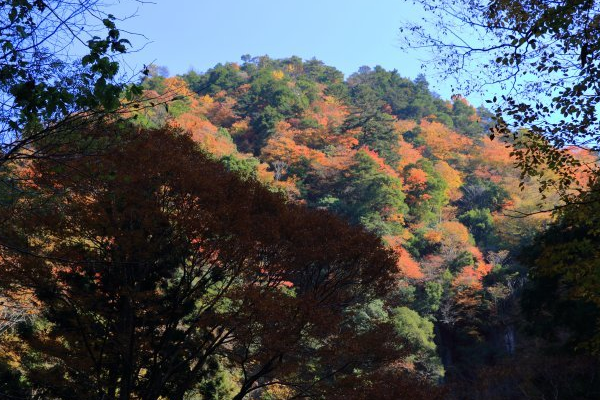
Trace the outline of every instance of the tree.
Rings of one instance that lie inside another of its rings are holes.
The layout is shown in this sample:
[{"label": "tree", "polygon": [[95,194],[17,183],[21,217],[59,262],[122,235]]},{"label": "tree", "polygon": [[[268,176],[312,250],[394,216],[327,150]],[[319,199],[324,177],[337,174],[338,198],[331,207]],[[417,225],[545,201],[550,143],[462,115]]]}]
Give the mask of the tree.
[{"label": "tree", "polygon": [[199,74],[193,70],[181,76],[188,84],[191,90],[201,95],[206,94],[215,94],[221,91],[228,91],[238,87],[246,81],[245,77],[238,64],[231,63],[218,64],[203,74]]},{"label": "tree", "polygon": [[303,111],[308,107],[309,100],[302,89],[291,84],[290,80],[278,71],[269,68],[265,68],[258,71],[252,78],[248,91],[241,96],[236,108],[239,113],[252,117],[251,125],[256,136],[253,144],[255,153],[258,153],[260,149],[274,132],[277,123],[287,118],[300,116]]},{"label": "tree", "polygon": [[[461,81],[460,88],[468,92],[492,84],[505,91],[499,100],[496,96],[488,101],[494,105],[496,125],[490,138],[497,136],[513,145],[512,153],[523,175],[536,176],[540,181],[542,189],[558,190],[566,202],[574,202],[578,193],[570,191],[573,187],[585,190],[587,182],[578,182],[577,175],[582,170],[599,173],[596,163],[583,163],[567,150],[570,145],[591,153],[600,150],[598,135],[600,123],[597,117],[597,107],[600,101],[600,84],[597,77],[600,72],[600,44],[595,39],[600,32],[600,6],[597,1],[582,0],[546,1],[528,0],[517,2],[502,0],[491,1],[465,0],[450,2],[439,0],[420,0],[427,14],[424,21],[407,23],[403,28],[407,32],[406,43],[408,47],[427,47],[433,51],[435,59],[450,76],[473,76],[466,81]],[[547,174],[548,169],[556,174]]]},{"label": "tree", "polygon": [[436,345],[434,342],[434,324],[426,318],[422,317],[416,312],[406,307],[399,307],[393,310],[393,320],[394,326],[399,335],[413,346],[415,355],[411,357],[413,362],[427,375],[435,379],[441,379],[444,374],[444,369],[439,358],[436,353]]},{"label": "tree", "polygon": [[475,176],[469,176],[466,183],[461,188],[463,195],[458,201],[458,206],[462,212],[467,212],[472,209],[488,209],[494,212],[501,210],[504,204],[510,197],[506,189],[490,180],[481,179]]},{"label": "tree", "polygon": [[398,135],[394,125],[394,118],[383,110],[384,104],[378,97],[373,89],[366,85],[358,85],[351,88],[350,92],[353,102],[350,113],[342,127],[343,131],[349,131],[358,130],[358,146],[367,146],[382,156],[390,166],[395,167],[400,158],[398,151]]},{"label": "tree", "polygon": [[376,153],[363,148],[354,155],[354,163],[340,180],[339,185],[339,202],[334,205],[333,209],[343,216],[347,217],[352,223],[361,224],[369,230],[382,236],[389,235],[397,235],[403,231],[403,216],[409,211],[404,201],[405,196],[402,190],[401,181]]},{"label": "tree", "polygon": [[[0,23],[1,27],[0,40],[0,167],[9,160],[46,155],[57,148],[56,139],[73,127],[75,123],[85,123],[92,116],[99,117],[120,107],[120,96],[125,87],[118,79],[119,65],[115,57],[125,52],[130,43],[122,37],[115,23],[116,17],[107,13],[100,0],[67,1],[63,0],[36,1],[22,0],[0,1]],[[70,48],[82,44],[88,53],[79,59],[64,55]],[[136,85],[129,87],[128,94],[129,98],[140,92]],[[84,32],[107,32],[104,38]],[[42,142],[46,143],[33,149],[31,145]]]},{"label": "tree", "polygon": [[459,216],[459,221],[469,228],[469,230],[478,244],[481,246],[490,246],[492,241],[491,241],[493,230],[493,218],[489,209],[486,208],[482,209],[472,209]]},{"label": "tree", "polygon": [[301,394],[335,389],[331,376],[349,377],[358,369],[368,376],[396,354],[384,325],[364,335],[343,328],[347,308],[388,292],[398,260],[379,238],[328,213],[291,204],[247,176],[242,179],[199,150],[189,137],[167,129],[148,131],[126,126],[100,124],[90,126],[84,135],[100,142],[117,135],[123,142],[102,157],[78,157],[57,164],[50,159],[35,159],[23,174],[24,186],[33,192],[11,207],[11,218],[2,221],[1,276],[2,289],[7,292],[30,290],[40,312],[38,319],[19,328],[20,345],[16,347],[28,382],[45,398],[181,399],[185,392],[210,379],[219,369],[213,365],[219,360],[242,376],[235,399],[271,384],[284,384]]},{"label": "tree", "polygon": [[524,252],[522,257],[530,267],[530,275],[531,281],[523,298],[523,302],[530,318],[536,323],[535,330],[549,338],[560,338],[557,330],[566,327],[569,332],[567,344],[573,348],[598,354],[600,350],[600,255],[599,250],[600,246],[598,211],[600,207],[596,184],[589,193],[583,196],[580,204],[575,204],[560,211],[557,221],[548,229],[537,237],[535,243]]}]

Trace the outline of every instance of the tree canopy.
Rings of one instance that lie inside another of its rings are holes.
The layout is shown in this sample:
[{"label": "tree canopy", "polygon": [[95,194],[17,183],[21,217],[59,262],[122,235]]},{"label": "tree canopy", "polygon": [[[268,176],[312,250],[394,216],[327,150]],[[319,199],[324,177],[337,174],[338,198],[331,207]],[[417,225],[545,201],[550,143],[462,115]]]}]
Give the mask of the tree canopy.
[{"label": "tree canopy", "polygon": [[[524,175],[537,177],[543,189],[559,191],[567,202],[575,201],[573,189],[585,190],[590,175],[597,174],[598,130],[597,106],[600,100],[598,82],[600,48],[595,38],[599,34],[600,8],[596,1],[580,0],[550,1],[491,1],[465,0],[451,2],[423,0],[419,2],[427,12],[423,22],[410,21],[401,28],[407,33],[405,43],[407,47],[425,47],[432,50],[434,64],[443,69],[446,77],[465,76],[464,71],[470,71],[471,79],[459,79],[459,90],[472,91],[487,87],[498,88],[502,95],[488,95],[489,101],[494,108],[496,125],[490,137],[496,137],[513,145],[512,153]],[[572,155],[573,147],[590,155],[586,162]]]},{"label": "tree canopy", "polygon": [[[117,18],[106,11],[106,6],[99,0],[66,1],[62,0],[40,1],[10,0],[0,2],[0,23],[2,30],[0,43],[0,166],[9,160],[35,156],[55,149],[54,144],[38,145],[34,150],[32,145],[38,142],[59,137],[83,117],[100,116],[107,112],[113,112],[121,106],[120,96],[126,87],[119,75],[118,55],[125,53],[132,44],[124,38],[116,25]],[[140,93],[136,85],[128,86],[128,98]],[[72,56],[80,46],[85,49],[80,57]],[[69,119],[69,123],[65,127],[65,119]]]},{"label": "tree canopy", "polygon": [[[178,398],[210,376],[210,362],[217,360],[244,373],[235,400],[258,388],[278,383],[292,387],[299,393],[335,392],[335,384],[320,380],[332,373],[350,377],[354,369],[361,369],[367,378],[396,354],[383,323],[374,330],[357,334],[345,328],[346,308],[389,292],[397,263],[396,256],[375,236],[330,214],[290,203],[252,179],[243,180],[201,151],[188,136],[169,130],[141,131],[136,128],[98,125],[88,128],[87,136],[99,140],[119,134],[123,142],[103,157],[84,157],[57,164],[52,160],[36,160],[23,173],[30,194],[2,212],[12,216],[2,224],[2,291],[30,293],[30,300],[41,307],[37,323],[20,328],[18,349],[30,386],[45,396],[60,398]],[[363,343],[366,351],[355,351]]]}]

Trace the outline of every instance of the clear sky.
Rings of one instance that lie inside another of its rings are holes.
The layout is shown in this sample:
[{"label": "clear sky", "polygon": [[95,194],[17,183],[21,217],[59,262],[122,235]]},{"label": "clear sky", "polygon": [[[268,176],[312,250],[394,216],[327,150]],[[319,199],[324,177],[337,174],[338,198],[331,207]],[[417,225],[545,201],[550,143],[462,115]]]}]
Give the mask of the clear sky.
[{"label": "clear sky", "polygon": [[[418,9],[411,1],[396,0],[156,0],[152,3],[140,4],[132,0],[121,0],[121,5],[114,6],[108,10],[119,17],[134,13],[137,7],[137,16],[122,22],[119,26],[132,32],[144,34],[148,39],[127,35],[137,48],[147,43],[141,50],[127,56],[126,60],[130,67],[140,71],[144,64],[153,63],[168,67],[171,74],[181,74],[193,68],[198,71],[204,71],[220,62],[239,61],[242,55],[268,55],[273,58],[281,58],[295,55],[306,59],[315,57],[349,75],[363,65],[380,65],[387,69],[397,69],[401,75],[413,79],[422,71],[418,53],[406,54],[399,48],[400,40],[399,26],[402,20],[419,18]],[[451,94],[450,85],[438,81],[432,76],[428,76],[432,89],[447,99]]]}]

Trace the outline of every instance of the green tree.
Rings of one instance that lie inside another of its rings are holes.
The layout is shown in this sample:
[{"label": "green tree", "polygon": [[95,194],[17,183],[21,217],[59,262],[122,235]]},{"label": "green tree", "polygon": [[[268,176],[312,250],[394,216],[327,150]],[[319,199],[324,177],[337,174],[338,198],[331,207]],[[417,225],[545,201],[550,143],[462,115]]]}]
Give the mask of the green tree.
[{"label": "green tree", "polygon": [[486,208],[482,209],[472,209],[459,216],[459,221],[469,228],[470,232],[473,236],[478,245],[485,247],[489,246],[491,243],[491,239],[493,235],[494,224],[492,216],[489,209]]},{"label": "green tree", "polygon": [[256,136],[253,144],[255,153],[259,151],[269,136],[273,134],[277,122],[287,118],[298,117],[309,106],[309,101],[302,88],[290,85],[291,81],[285,76],[278,77],[276,70],[269,68],[262,68],[251,78],[249,90],[239,99],[237,108],[240,113],[251,117],[251,124]]},{"label": "green tree", "polygon": [[393,124],[394,118],[389,114],[383,111],[384,102],[379,99],[375,91],[367,85],[359,85],[350,88],[350,94],[352,101],[351,113],[346,120],[342,129],[346,131],[360,129],[358,136],[358,142],[359,146],[366,146],[375,151],[384,158],[389,165],[395,166],[400,158],[398,151],[398,135]]},{"label": "green tree", "polygon": [[364,225],[367,229],[380,235],[399,234],[403,229],[403,221],[401,217],[409,210],[404,202],[405,195],[402,191],[401,181],[387,172],[364,150],[359,150],[354,157],[354,163],[339,183],[339,193],[335,196],[340,200],[335,202],[333,210],[348,218],[352,223]]},{"label": "green tree", "polygon": [[222,91],[229,91],[238,87],[246,81],[247,77],[237,64],[229,63],[224,64],[218,64],[204,73],[200,74],[194,71],[191,71],[181,76],[188,84],[191,90],[201,95],[208,94],[212,95]]},{"label": "green tree", "polygon": [[[425,22],[418,20],[404,25],[406,47],[429,47],[435,60],[430,64],[438,65],[445,75],[458,78],[460,89],[467,93],[491,84],[504,95],[491,98],[497,126],[490,138],[497,136],[513,144],[513,154],[523,174],[539,178],[542,189],[558,190],[566,202],[576,202],[577,193],[570,191],[572,185],[585,190],[585,182],[577,182],[580,171],[599,171],[594,163],[583,163],[568,150],[571,145],[583,152],[597,152],[600,148],[598,137],[600,122],[596,115],[599,102],[600,83],[597,77],[600,73],[600,43],[595,39],[600,33],[600,5],[595,1],[580,0],[550,1],[528,0],[517,2],[507,0],[489,1],[465,0],[450,2],[439,0],[419,0],[426,12]],[[471,77],[466,80],[460,78],[465,76]]]},{"label": "green tree", "polygon": [[530,267],[531,283],[523,299],[530,318],[535,322],[534,329],[548,337],[558,338],[558,329],[567,327],[569,331],[569,344],[572,348],[585,349],[597,355],[600,351],[600,247],[599,218],[600,204],[595,185],[590,193],[583,196],[580,203],[564,208],[560,213],[557,221],[546,231],[540,235],[533,246],[523,252],[523,258]]},{"label": "green tree", "polygon": [[[119,65],[115,58],[126,51],[130,41],[123,38],[115,23],[116,17],[109,13],[99,0],[85,0],[74,2],[61,0],[43,1],[11,0],[1,2],[0,21],[2,28],[0,35],[0,95],[2,99],[0,109],[0,166],[12,159],[46,156],[57,148],[56,140],[77,121],[84,123],[92,117],[100,117],[121,107],[120,97],[125,87],[118,79]],[[63,49],[71,47],[74,42],[82,43],[88,53],[74,60],[62,56]],[[139,94],[139,87],[129,86],[128,97]],[[49,138],[55,140],[33,150],[32,146]],[[105,37],[99,37],[100,32],[105,32]],[[95,36],[85,32],[96,32]]]},{"label": "green tree", "polygon": [[426,182],[422,185],[417,185],[406,190],[409,200],[410,207],[409,214],[414,220],[427,223],[435,222],[440,220],[442,207],[448,203],[449,199],[447,195],[447,183],[435,169],[434,165],[429,159],[422,159],[416,164],[410,164],[404,168],[404,174],[406,178],[412,169],[416,169],[425,173],[427,177]]},{"label": "green tree", "polygon": [[500,185],[490,180],[472,176],[468,176],[465,183],[461,188],[462,196],[457,204],[462,213],[467,212],[472,209],[487,209],[493,212],[501,211],[504,203],[511,197],[506,189]]},{"label": "green tree", "polygon": [[392,321],[398,335],[406,340],[415,350],[415,354],[411,358],[424,373],[430,377],[436,379],[441,379],[444,374],[444,369],[439,358],[436,353],[436,346],[434,340],[434,326],[432,322],[420,316],[417,312],[405,307],[399,307],[393,310]]},{"label": "green tree", "polygon": [[396,271],[397,257],[376,236],[333,215],[287,202],[281,195],[272,192],[253,179],[242,179],[202,152],[189,137],[167,129],[148,131],[126,126],[104,125],[90,126],[84,136],[102,142],[117,135],[123,141],[102,157],[76,157],[58,164],[47,158],[34,161],[22,184],[36,190],[9,210],[3,207],[1,215],[11,212],[11,219],[2,220],[3,244],[0,250],[2,292],[29,292],[39,308],[38,318],[18,331],[22,345],[17,349],[27,381],[44,398],[68,399],[139,398],[145,399],[179,398],[202,382],[220,385],[215,379],[214,357],[224,359],[228,368],[240,371],[241,378],[234,399],[240,399],[257,388],[257,382],[285,381],[297,388],[315,392],[331,388],[332,382],[323,379],[335,371],[342,379],[361,369],[367,375],[395,356],[386,343],[384,326],[359,336],[345,328],[345,309],[387,294],[391,287],[391,274]]}]

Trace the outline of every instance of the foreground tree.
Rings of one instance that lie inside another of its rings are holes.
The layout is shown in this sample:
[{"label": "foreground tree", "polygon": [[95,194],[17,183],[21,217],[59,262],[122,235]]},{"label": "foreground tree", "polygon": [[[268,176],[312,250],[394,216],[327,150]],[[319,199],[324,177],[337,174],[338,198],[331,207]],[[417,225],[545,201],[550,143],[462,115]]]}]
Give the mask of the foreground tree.
[{"label": "foreground tree", "polygon": [[531,279],[523,298],[524,305],[535,332],[548,339],[554,344],[563,345],[578,352],[600,354],[600,246],[599,221],[600,201],[598,194],[599,185],[595,183],[588,194],[581,196],[579,204],[574,204],[559,213],[557,221],[538,237],[535,244],[523,257],[531,267],[530,275]]},{"label": "foreground tree", "polygon": [[[482,89],[489,85],[505,94],[499,99],[495,96],[488,101],[495,107],[496,127],[490,137],[499,136],[513,145],[513,154],[524,175],[537,176],[543,189],[559,190],[566,202],[577,202],[573,188],[585,189],[587,175],[598,173],[596,152],[600,150],[598,133],[600,125],[597,115],[597,108],[600,101],[600,45],[596,39],[600,33],[600,4],[592,0],[571,0],[551,1],[463,0],[450,2],[439,0],[422,0],[418,1],[428,13],[424,21],[407,23],[403,28],[408,33],[406,41],[408,47],[425,47],[433,50],[434,58],[449,76],[458,77],[460,89],[467,92]],[[572,148],[591,153],[592,157],[575,157]],[[473,76],[467,80],[460,79],[464,75]]]},{"label": "foreground tree", "polygon": [[4,291],[31,291],[31,301],[38,304],[39,316],[32,324],[22,324],[17,331],[21,341],[16,348],[25,376],[39,397],[67,399],[181,399],[185,393],[211,376],[215,360],[240,373],[236,400],[255,390],[275,384],[287,386],[298,396],[341,393],[333,377],[348,383],[359,372],[362,380],[379,388],[377,377],[386,375],[381,368],[399,357],[390,327],[380,326],[367,332],[355,332],[347,323],[351,306],[387,292],[398,261],[376,236],[327,213],[291,204],[253,180],[242,180],[199,150],[189,137],[169,130],[139,131],[130,127],[92,125],[84,135],[99,142],[119,135],[123,143],[105,156],[70,159],[58,164],[48,159],[37,159],[20,172],[31,195],[5,205],[2,214],[11,212],[11,218],[2,221],[1,280]]},{"label": "foreground tree", "polygon": [[[56,141],[76,123],[83,123],[93,116],[100,117],[118,110],[121,105],[120,98],[126,85],[118,79],[119,65],[116,57],[125,52],[130,44],[128,40],[123,38],[115,23],[116,17],[107,13],[105,5],[99,0],[68,1],[64,0],[9,0],[0,2],[0,120],[0,166],[11,160],[41,156],[46,156],[56,150]],[[130,99],[141,91],[134,85],[127,90]],[[78,45],[85,49],[79,57],[73,56]]]}]

